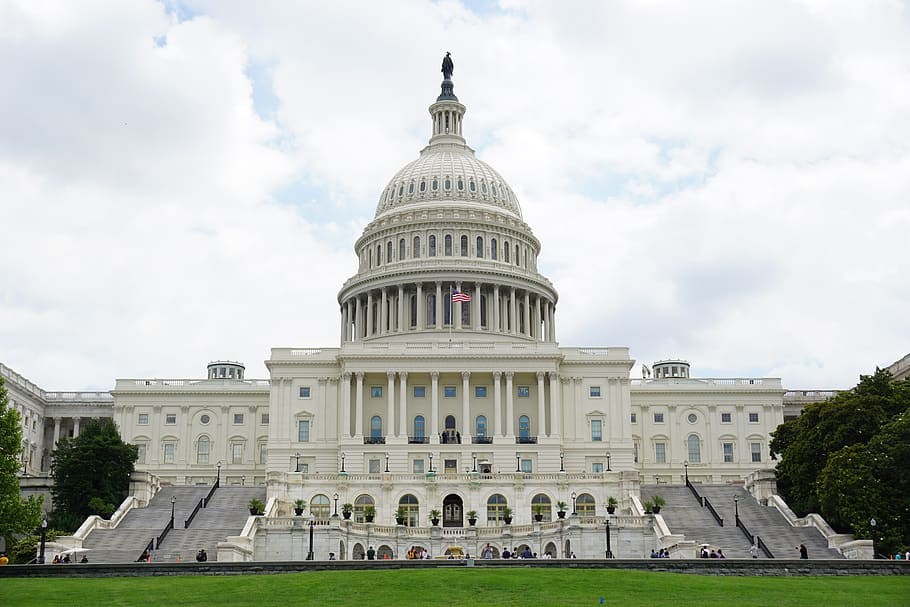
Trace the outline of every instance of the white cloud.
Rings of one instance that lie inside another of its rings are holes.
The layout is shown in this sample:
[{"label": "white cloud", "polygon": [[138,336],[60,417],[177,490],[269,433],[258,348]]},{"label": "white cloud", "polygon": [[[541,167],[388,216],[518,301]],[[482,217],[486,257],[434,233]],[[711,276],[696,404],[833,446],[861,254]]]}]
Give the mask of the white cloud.
[{"label": "white cloud", "polygon": [[[560,291],[559,334],[565,345],[628,345],[641,361],[677,356],[692,360],[695,373],[780,375],[788,387],[840,387],[907,352],[909,289],[902,278],[910,194],[910,23],[903,3],[557,3],[512,1],[478,16],[457,2],[311,3],[199,1],[180,6],[181,21],[159,3],[9,3],[0,8],[0,78],[14,84],[0,100],[0,205],[7,226],[0,251],[0,359],[47,387],[109,387],[114,377],[133,375],[198,375],[211,357],[242,358],[256,376],[271,345],[336,345],[337,289],[355,269],[351,246],[391,174],[415,156],[429,135],[426,108],[438,92],[440,58],[446,49],[454,54],[456,93],[468,107],[465,127],[469,143],[510,181],[543,247],[542,266]],[[267,65],[276,111],[263,119],[255,112],[249,65]],[[282,206],[273,198],[298,182],[326,193],[318,214],[309,200]]]}]

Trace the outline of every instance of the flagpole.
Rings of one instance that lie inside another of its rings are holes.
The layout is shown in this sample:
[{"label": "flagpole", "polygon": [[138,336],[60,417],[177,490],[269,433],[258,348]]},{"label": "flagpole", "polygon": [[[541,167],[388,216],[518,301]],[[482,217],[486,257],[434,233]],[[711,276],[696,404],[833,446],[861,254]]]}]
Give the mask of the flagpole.
[{"label": "flagpole", "polygon": [[454,304],[453,299],[453,289],[450,285],[450,313],[449,336],[449,341],[452,342],[452,326],[454,323],[454,317],[453,308]]}]

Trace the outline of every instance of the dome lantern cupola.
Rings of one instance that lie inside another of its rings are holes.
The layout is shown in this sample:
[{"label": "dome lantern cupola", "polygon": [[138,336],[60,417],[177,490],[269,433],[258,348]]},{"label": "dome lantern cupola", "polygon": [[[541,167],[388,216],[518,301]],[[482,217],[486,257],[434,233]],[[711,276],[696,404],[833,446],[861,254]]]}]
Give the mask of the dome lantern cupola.
[{"label": "dome lantern cupola", "polygon": [[466,107],[460,103],[454,93],[454,85],[450,78],[455,68],[448,51],[443,61],[443,70],[444,79],[441,85],[441,92],[434,104],[430,106],[429,111],[432,118],[432,134],[429,143],[453,143],[466,144],[462,132],[462,122]]}]

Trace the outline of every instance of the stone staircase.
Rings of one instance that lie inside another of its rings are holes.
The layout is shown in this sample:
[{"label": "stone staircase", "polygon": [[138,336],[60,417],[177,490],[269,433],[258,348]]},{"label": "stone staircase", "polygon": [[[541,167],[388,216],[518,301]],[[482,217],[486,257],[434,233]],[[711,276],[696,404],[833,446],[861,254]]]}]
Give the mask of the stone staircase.
[{"label": "stone staircase", "polygon": [[249,515],[247,504],[252,497],[265,498],[265,488],[251,487],[222,487],[217,490],[208,507],[199,511],[188,529],[183,529],[184,522],[201,498],[208,494],[209,486],[190,486],[186,487],[163,487],[146,507],[132,509],[115,529],[95,529],[84,539],[83,547],[89,549],[88,558],[91,563],[126,563],[136,561],[151,539],[158,536],[170,520],[172,496],[177,498],[174,506],[175,526],[151,558],[155,561],[193,560],[197,549],[204,547],[213,561],[216,557],[215,545],[229,535],[236,535],[241,531]]},{"label": "stone staircase", "polygon": [[[807,546],[810,559],[844,558],[838,551],[827,548],[827,540],[815,528],[793,527],[775,508],[763,506],[743,488],[731,485],[711,485],[695,484],[696,488],[702,496],[707,497],[724,521],[724,526],[720,527],[708,509],[700,506],[699,502],[685,485],[642,485],[640,498],[644,501],[656,495],[663,497],[668,504],[660,511],[671,532],[685,535],[686,539],[700,544],[704,543],[722,548],[728,558],[750,558],[749,551],[751,544],[741,530],[735,526],[735,514],[734,495],[739,497],[738,505],[740,518],[752,534],[758,535],[771,551],[775,558],[798,558],[799,554],[795,547],[802,543]],[[761,552],[759,558],[767,558]]]}]

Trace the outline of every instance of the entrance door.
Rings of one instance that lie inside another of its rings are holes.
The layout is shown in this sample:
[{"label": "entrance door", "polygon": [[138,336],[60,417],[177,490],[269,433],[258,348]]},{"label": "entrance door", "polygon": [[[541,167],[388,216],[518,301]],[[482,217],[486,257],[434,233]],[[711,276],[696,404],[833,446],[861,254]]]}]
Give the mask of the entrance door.
[{"label": "entrance door", "polygon": [[443,501],[443,527],[463,527],[463,503],[461,497],[450,493]]}]

